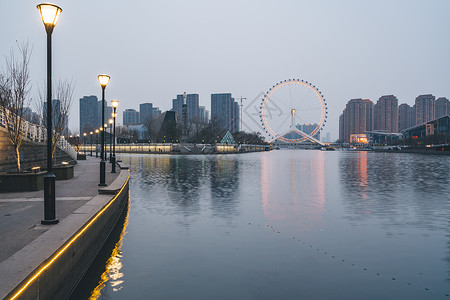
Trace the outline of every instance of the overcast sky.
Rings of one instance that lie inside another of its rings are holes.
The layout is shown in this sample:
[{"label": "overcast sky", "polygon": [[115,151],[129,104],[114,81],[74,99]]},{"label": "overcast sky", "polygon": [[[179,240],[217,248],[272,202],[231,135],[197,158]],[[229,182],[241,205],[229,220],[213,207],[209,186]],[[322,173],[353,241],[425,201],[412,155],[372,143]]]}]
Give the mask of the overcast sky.
[{"label": "overcast sky", "polygon": [[[327,100],[329,111],[325,132],[330,131],[333,139],[338,138],[338,119],[347,101],[353,98],[367,98],[376,102],[381,95],[395,94],[401,103],[413,104],[416,96],[427,93],[450,98],[450,0],[362,1],[333,0],[327,1],[290,1],[238,0],[172,1],[61,0],[54,2],[64,10],[53,33],[53,78],[67,78],[76,81],[75,94],[69,126],[72,131],[79,131],[79,98],[85,95],[102,95],[96,76],[102,72],[112,76],[106,94],[107,100],[116,99],[120,100],[119,121],[124,108],[139,109],[139,103],[150,102],[164,110],[169,110],[176,95],[184,92],[200,94],[200,105],[210,107],[210,93],[230,92],[236,97],[247,97],[247,110],[253,106],[252,100],[281,80],[296,78],[310,81],[320,89]],[[33,86],[33,98],[37,98],[37,85],[44,82],[46,75],[46,34],[35,1],[0,0],[0,16],[1,33],[0,54],[5,57],[17,41],[31,41],[33,48],[31,71]],[[245,115],[244,124],[253,124]]]}]

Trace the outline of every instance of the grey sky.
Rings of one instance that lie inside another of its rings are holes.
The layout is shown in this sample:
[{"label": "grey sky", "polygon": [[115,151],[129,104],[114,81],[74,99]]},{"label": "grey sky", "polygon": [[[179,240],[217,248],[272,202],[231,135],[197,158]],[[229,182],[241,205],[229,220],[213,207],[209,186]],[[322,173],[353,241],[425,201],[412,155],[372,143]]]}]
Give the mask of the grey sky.
[{"label": "grey sky", "polygon": [[[368,98],[375,102],[382,95],[395,94],[401,102],[412,104],[417,95],[427,93],[450,98],[450,85],[448,73],[450,69],[450,1],[360,1],[180,1],[176,0],[168,1],[61,0],[56,3],[63,11],[53,34],[53,78],[73,78],[76,82],[75,98],[69,125],[72,130],[78,131],[79,117],[78,99],[85,95],[102,95],[96,76],[101,73],[111,74],[111,81],[106,94],[107,100],[116,99],[120,100],[119,119],[124,108],[138,109],[139,103],[152,102],[163,110],[168,110],[175,95],[184,92],[200,94],[200,105],[210,107],[210,93],[230,92],[236,97],[243,96],[252,99],[279,81],[292,78],[306,79],[316,85],[326,97],[329,107],[328,121],[324,131],[330,131],[334,140],[338,134],[338,118],[350,98]],[[43,82],[46,75],[46,46],[45,31],[35,1],[1,0],[0,4],[2,35],[0,54],[6,56],[17,41],[30,40],[34,47],[31,70],[34,87]]]}]

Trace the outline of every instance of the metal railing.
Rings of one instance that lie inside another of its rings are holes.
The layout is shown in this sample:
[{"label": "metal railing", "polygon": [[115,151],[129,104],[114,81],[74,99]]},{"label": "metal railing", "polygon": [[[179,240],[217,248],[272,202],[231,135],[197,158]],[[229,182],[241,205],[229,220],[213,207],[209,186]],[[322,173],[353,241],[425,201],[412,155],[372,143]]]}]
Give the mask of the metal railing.
[{"label": "metal railing", "polygon": [[[27,140],[33,142],[42,143],[46,142],[47,138],[47,131],[44,126],[31,123],[25,120],[23,120],[21,124],[21,130],[24,134],[23,137]],[[77,154],[74,148],[62,137],[58,142],[57,147],[68,154],[72,159],[77,160]],[[5,119],[4,113],[2,109],[0,109],[0,126],[7,130],[6,126],[7,126]]]}]

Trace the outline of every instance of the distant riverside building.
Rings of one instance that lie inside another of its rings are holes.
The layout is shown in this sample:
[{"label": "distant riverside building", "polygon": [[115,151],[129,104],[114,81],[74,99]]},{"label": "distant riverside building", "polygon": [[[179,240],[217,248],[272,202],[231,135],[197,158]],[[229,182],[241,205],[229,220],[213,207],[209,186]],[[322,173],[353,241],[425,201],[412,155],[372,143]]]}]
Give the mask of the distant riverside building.
[{"label": "distant riverside building", "polygon": [[145,124],[145,122],[153,117],[153,104],[151,103],[143,103],[139,105],[139,115],[140,121],[139,119],[140,124]]},{"label": "distant riverside building", "polygon": [[403,103],[399,106],[398,113],[398,127],[399,131],[405,130],[406,129],[415,126],[416,119],[415,116],[415,106],[411,107],[411,106],[405,103]]},{"label": "distant riverside building", "polygon": [[172,107],[171,111],[174,111],[176,116],[177,120],[181,120],[182,118],[182,112],[183,98],[179,99],[178,97],[172,100]]},{"label": "distant riverside building", "polygon": [[441,97],[437,99],[436,98],[434,110],[435,108],[435,114],[434,118],[437,119],[441,117],[449,115],[450,105],[450,103],[448,99],[444,97]]},{"label": "distant riverside building", "polygon": [[231,93],[222,93],[220,94],[211,94],[211,121],[224,130],[228,130],[232,133],[239,132],[239,108],[238,104],[232,96]]},{"label": "distant riverside building", "polygon": [[[92,95],[90,96],[85,96],[79,100],[80,114],[80,134],[87,133],[94,130],[99,128],[102,124],[102,101],[98,100],[97,96]],[[104,119],[106,124],[111,117],[112,111],[112,107],[107,105],[107,101],[105,101],[105,115]]]},{"label": "distant riverside building", "polygon": [[186,99],[187,107],[187,112],[188,120],[194,121],[198,121],[199,119],[199,95],[197,94],[188,94]]},{"label": "distant riverside building", "polygon": [[[297,123],[296,128],[305,133],[309,135],[317,128],[318,124],[316,123],[312,123],[310,124],[298,124]],[[300,135],[296,133],[292,134],[292,132],[288,138],[296,139],[304,137],[303,135]],[[320,140],[320,130],[313,136],[312,137],[318,140]]]},{"label": "distant riverside building", "polygon": [[350,142],[350,136],[353,134],[362,134],[368,131],[372,131],[373,129],[374,122],[373,118],[374,114],[374,105],[372,101],[368,99],[352,99],[347,103],[346,107],[343,112],[339,119],[340,125],[339,123],[340,132],[339,134],[341,142],[348,143]]},{"label": "distant riverside building", "polygon": [[123,113],[123,125],[135,125],[139,124],[139,112],[133,109],[126,109]]},{"label": "distant riverside building", "polygon": [[339,142],[343,143],[345,139],[344,136],[345,129],[344,122],[344,113],[342,113],[339,117]]},{"label": "distant riverside building", "polygon": [[[52,126],[55,131],[55,126],[60,118],[61,114],[61,101],[57,99],[54,99],[51,101],[52,105]],[[62,135],[67,136],[68,134],[68,118],[66,118],[65,123],[62,127],[63,128],[62,133]],[[44,102],[44,116],[48,115],[47,114],[47,102]],[[46,126],[47,122],[47,118],[43,118],[43,125]]]},{"label": "distant riverside building", "polygon": [[[187,119],[190,121],[197,121],[199,118],[199,95],[197,94],[187,94],[186,96],[187,112]],[[172,100],[172,111],[176,112],[177,119],[180,120],[182,119],[182,111],[183,99],[183,95],[177,95],[177,98]]]},{"label": "distant riverside building", "polygon": [[205,106],[199,106],[199,121],[205,123],[207,122],[205,116],[206,109]]},{"label": "distant riverside building", "polygon": [[322,136],[321,141],[322,142],[327,143],[331,142],[331,134],[330,132],[326,132],[325,135],[325,137]]},{"label": "distant riverside building", "polygon": [[[97,124],[96,128],[100,128],[102,125],[102,102],[101,100],[97,102],[97,120],[96,124]],[[107,105],[107,101],[105,99],[105,107],[104,114],[105,114],[104,118],[104,122],[107,124],[108,124],[108,120],[112,117],[112,107]]]},{"label": "distant riverside building", "polygon": [[161,110],[157,107],[153,107],[152,112],[152,117],[155,117],[161,114]]},{"label": "distant riverside building", "polygon": [[431,95],[432,94],[428,94],[426,95],[421,95],[417,97],[415,101],[416,111],[416,125],[419,125],[425,123],[434,119],[434,108],[435,96]]},{"label": "distant riverside building", "polygon": [[41,119],[38,113],[32,111],[32,109],[28,107],[24,107],[23,109],[23,113],[22,115],[25,120],[31,123],[35,124],[40,125],[40,121]]},{"label": "distant riverside building", "polygon": [[98,100],[97,96],[90,95],[92,96],[85,96],[79,100],[80,114],[80,127],[79,125],[80,134],[87,133],[94,130],[98,128],[97,119],[97,104]]},{"label": "distant riverside building", "polygon": [[387,95],[379,98],[378,102],[374,106],[374,130],[380,130],[392,133],[398,132],[398,99],[393,95]]}]

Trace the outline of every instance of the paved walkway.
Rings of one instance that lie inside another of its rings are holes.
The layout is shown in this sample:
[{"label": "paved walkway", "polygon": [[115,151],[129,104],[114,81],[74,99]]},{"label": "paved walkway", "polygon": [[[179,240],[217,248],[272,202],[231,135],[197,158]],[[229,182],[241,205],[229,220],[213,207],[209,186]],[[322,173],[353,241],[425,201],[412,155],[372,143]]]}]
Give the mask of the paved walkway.
[{"label": "paved walkway", "polygon": [[[44,225],[40,223],[44,216],[44,204],[43,202],[44,190],[35,192],[9,193],[0,193],[0,240],[2,243],[0,250],[0,263],[6,259],[48,230],[52,226]],[[60,181],[56,180],[56,217],[61,220],[66,217],[93,198],[98,195],[99,171],[100,158],[88,157],[86,161],[78,161],[74,168],[74,178],[70,180]],[[106,182],[108,185],[116,178],[120,171],[120,168],[116,168],[117,173],[111,174],[111,164],[107,161],[106,168]]]}]

